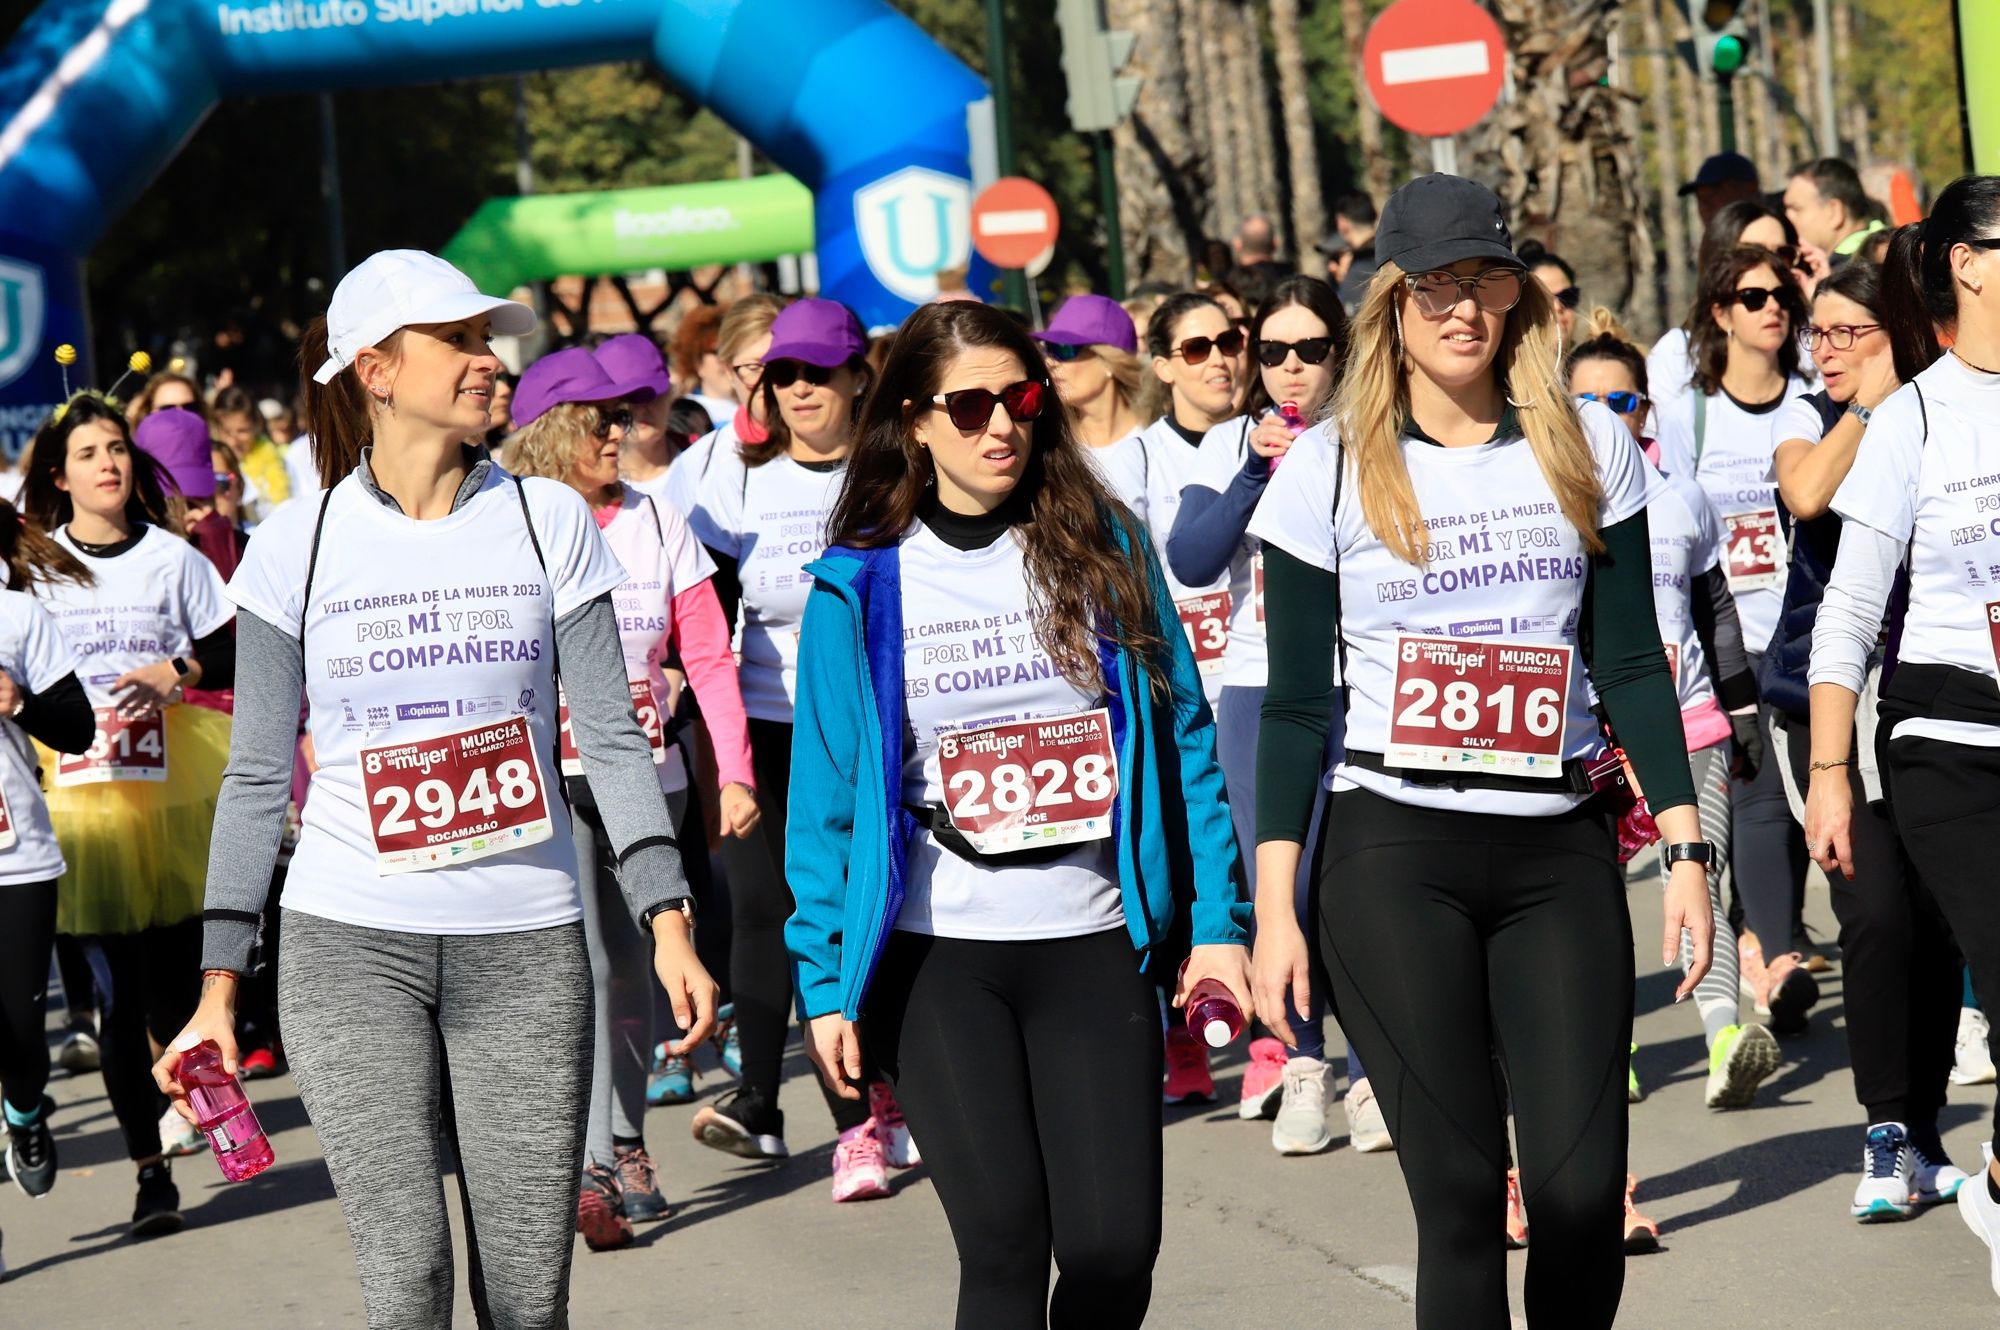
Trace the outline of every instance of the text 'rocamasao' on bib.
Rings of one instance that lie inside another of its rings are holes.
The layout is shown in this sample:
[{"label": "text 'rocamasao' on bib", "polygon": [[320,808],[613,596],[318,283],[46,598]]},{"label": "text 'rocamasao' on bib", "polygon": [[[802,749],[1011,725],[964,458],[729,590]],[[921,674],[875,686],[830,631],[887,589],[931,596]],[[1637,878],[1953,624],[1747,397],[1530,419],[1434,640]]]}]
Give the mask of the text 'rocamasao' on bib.
[{"label": "text 'rocamasao' on bib", "polygon": [[554,834],[552,820],[526,719],[518,716],[430,738],[365,747],[358,756],[379,875],[415,872],[470,862],[547,840]]}]

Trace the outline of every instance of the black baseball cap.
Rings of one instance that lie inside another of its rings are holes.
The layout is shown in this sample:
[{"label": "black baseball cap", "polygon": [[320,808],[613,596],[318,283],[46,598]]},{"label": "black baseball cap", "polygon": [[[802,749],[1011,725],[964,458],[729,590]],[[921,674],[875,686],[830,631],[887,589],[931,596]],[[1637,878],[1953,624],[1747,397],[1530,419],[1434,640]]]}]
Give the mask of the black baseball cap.
[{"label": "black baseball cap", "polygon": [[1712,155],[1703,161],[1694,179],[1682,185],[1678,191],[1679,195],[1685,197],[1700,188],[1730,183],[1741,182],[1757,185],[1759,181],[1758,171],[1754,164],[1741,154],[1734,152],[1725,152]]},{"label": "black baseball cap", "polygon": [[1497,194],[1477,181],[1442,173],[1431,173],[1414,179],[1395,192],[1382,209],[1374,244],[1377,261],[1394,264],[1408,274],[1436,270],[1467,258],[1489,258],[1519,266]]}]

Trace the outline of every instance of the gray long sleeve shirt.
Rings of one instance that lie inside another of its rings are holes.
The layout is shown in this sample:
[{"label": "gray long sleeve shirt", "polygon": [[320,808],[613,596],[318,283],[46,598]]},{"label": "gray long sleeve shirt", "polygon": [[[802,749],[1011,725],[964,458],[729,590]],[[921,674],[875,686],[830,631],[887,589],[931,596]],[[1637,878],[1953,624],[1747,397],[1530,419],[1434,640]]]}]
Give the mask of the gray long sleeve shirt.
[{"label": "gray long sleeve shirt", "polygon": [[[206,888],[203,968],[247,972],[259,933],[259,921],[277,856],[291,780],[305,675],[301,640],[248,612],[238,612],[235,712],[230,756],[216,808]],[[635,922],[656,907],[686,899],[690,893],[650,750],[630,701],[614,609],[607,593],[557,618],[553,630],[576,744],[619,866],[618,878]],[[492,463],[476,461],[454,500],[454,511],[482,488]],[[374,483],[365,452],[356,473],[365,491],[400,512],[400,506]]]}]

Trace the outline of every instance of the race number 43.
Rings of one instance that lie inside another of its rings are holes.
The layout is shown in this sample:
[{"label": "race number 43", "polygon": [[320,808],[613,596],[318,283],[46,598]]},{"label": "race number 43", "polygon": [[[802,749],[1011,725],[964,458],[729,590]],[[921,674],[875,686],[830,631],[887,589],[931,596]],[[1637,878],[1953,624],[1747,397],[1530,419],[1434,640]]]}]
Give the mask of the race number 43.
[{"label": "race number 43", "polygon": [[1100,709],[1088,713],[1005,723],[939,734],[938,751],[947,812],[953,827],[981,854],[1001,854],[1022,849],[1103,839],[1111,834],[1111,809],[1117,793],[1117,768],[1108,710]]},{"label": "race number 43", "polygon": [[1226,590],[1210,594],[1191,597],[1176,601],[1176,607],[1200,673],[1206,677],[1222,671],[1228,638],[1228,626],[1232,602],[1231,594]]},{"label": "race number 43", "polygon": [[1554,778],[1561,774],[1564,720],[1574,648],[1567,645],[1546,645],[1398,635],[1389,739],[1384,759],[1389,766]]},{"label": "race number 43", "polygon": [[1775,507],[1725,515],[1727,538],[1725,557],[1725,572],[1731,591],[1765,588],[1776,584],[1783,554],[1778,515]]},{"label": "race number 43", "polygon": [[167,779],[168,767],[165,715],[161,712],[124,718],[111,708],[95,708],[96,729],[91,745],[83,754],[60,754],[54,781],[60,787],[106,782],[129,781],[163,782]]},{"label": "race number 43", "polygon": [[553,825],[527,719],[517,716],[435,737],[363,748],[359,756],[363,789],[380,876],[468,863],[551,838]]}]

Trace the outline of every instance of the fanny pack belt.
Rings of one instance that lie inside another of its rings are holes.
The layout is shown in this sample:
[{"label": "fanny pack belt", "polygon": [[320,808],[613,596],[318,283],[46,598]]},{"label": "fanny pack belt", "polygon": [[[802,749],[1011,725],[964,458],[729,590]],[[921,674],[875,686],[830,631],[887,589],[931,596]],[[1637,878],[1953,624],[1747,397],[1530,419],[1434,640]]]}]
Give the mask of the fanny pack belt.
[{"label": "fanny pack belt", "polygon": [[1569,759],[1562,764],[1560,778],[1541,778],[1482,772],[1398,767],[1387,764],[1382,754],[1350,749],[1344,755],[1343,762],[1359,769],[1401,779],[1413,785],[1471,790],[1487,790],[1588,795],[1594,791],[1589,774],[1590,762],[1581,758]]},{"label": "fanny pack belt", "polygon": [[941,805],[918,805],[904,804],[905,810],[929,829],[934,839],[943,847],[967,862],[997,865],[1047,863],[1063,857],[1078,848],[1075,844],[1033,846],[1000,854],[986,854],[976,849],[952,823],[947,809]]}]

